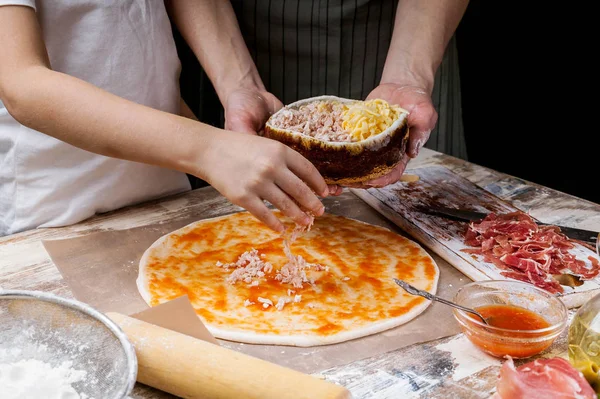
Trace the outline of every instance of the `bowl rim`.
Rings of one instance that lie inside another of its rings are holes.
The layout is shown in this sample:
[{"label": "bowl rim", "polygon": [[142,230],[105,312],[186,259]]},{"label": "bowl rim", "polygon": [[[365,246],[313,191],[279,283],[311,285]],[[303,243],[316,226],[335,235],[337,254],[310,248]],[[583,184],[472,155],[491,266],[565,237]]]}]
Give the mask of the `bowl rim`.
[{"label": "bowl rim", "polygon": [[[500,328],[484,324],[483,322],[467,315],[467,312],[458,309],[454,309],[454,316],[460,324],[467,324],[458,318],[457,314],[476,325],[491,332],[508,332],[517,333],[525,335],[537,335],[561,331],[565,328],[568,322],[568,310],[565,304],[557,297],[540,288],[528,283],[518,281],[498,280],[487,280],[483,281],[474,281],[459,288],[454,296],[453,301],[458,304],[457,298],[461,291],[467,288],[479,285],[496,284],[515,285],[529,288],[544,296],[545,299],[557,302],[562,316],[560,321],[542,329],[528,330]],[[517,340],[527,338],[526,336],[511,338]],[[466,325],[465,328],[472,329]],[[524,308],[530,311],[532,309]],[[504,337],[509,339],[512,337]]]},{"label": "bowl rim", "polygon": [[118,399],[127,398],[132,392],[135,386],[137,380],[139,364],[135,348],[125,333],[120,326],[106,315],[90,305],[74,298],[68,298],[49,292],[33,290],[9,289],[4,289],[0,288],[0,300],[9,300],[17,299],[33,301],[39,301],[51,303],[82,313],[102,324],[113,334],[120,343],[123,351],[127,369],[125,380],[120,390],[116,392],[114,398]]},{"label": "bowl rim", "polygon": [[298,132],[288,129],[275,127],[272,122],[279,114],[291,108],[298,108],[303,105],[319,101],[335,101],[343,103],[349,103],[364,102],[365,100],[347,98],[330,95],[319,96],[304,98],[286,105],[271,115],[264,125],[273,131],[284,132],[292,136],[300,138],[316,144],[324,144],[331,147],[350,148],[354,148],[361,149],[365,146],[384,140],[386,137],[396,133],[396,131],[401,129],[405,122],[408,124],[408,118],[410,114],[407,110],[402,109],[399,105],[393,104],[389,106],[395,106],[400,108],[398,118],[385,130],[375,135],[369,137],[363,140],[346,142],[326,141]]}]

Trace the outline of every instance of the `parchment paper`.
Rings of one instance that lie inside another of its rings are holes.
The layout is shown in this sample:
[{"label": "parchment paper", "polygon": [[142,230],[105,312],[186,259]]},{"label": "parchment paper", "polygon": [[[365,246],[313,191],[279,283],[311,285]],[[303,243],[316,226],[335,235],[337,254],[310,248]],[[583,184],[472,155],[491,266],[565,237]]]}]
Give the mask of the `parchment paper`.
[{"label": "parchment paper", "polygon": [[[207,211],[196,214],[185,213],[180,219],[131,229],[99,232],[76,238],[42,242],[77,299],[87,303],[103,312],[111,311],[126,314],[136,313],[149,308],[138,293],[135,281],[137,277],[139,261],[144,251],[159,237],[200,219],[231,213],[239,208],[220,206],[216,212]],[[460,331],[449,307],[433,302],[423,314],[406,324],[375,335],[339,344],[309,348],[301,348],[281,346],[252,345],[219,340],[221,346],[232,349],[306,373],[315,373],[339,365],[390,351],[420,342],[424,342],[455,334]],[[400,230],[351,193],[344,193],[341,197],[325,199],[326,211],[386,227],[401,234]],[[445,261],[428,251],[437,263],[441,271],[437,294],[447,298],[452,298],[457,289],[470,281]]]},{"label": "parchment paper", "polygon": [[218,345],[220,344],[208,330],[201,320],[197,316],[187,296],[182,296],[130,316],[145,322],[177,332]]}]

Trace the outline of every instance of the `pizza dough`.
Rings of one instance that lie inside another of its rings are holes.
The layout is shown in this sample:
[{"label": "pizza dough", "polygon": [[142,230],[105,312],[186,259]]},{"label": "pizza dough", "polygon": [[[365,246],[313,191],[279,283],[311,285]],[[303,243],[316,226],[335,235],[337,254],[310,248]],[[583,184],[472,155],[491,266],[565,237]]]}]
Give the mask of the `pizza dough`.
[{"label": "pizza dough", "polygon": [[[140,262],[137,286],[144,300],[152,307],[186,294],[200,318],[215,337],[244,343],[301,346],[313,346],[337,343],[370,335],[404,324],[422,313],[429,305],[429,301],[406,293],[394,283],[393,278],[402,279],[419,288],[435,293],[439,275],[438,267],[433,260],[418,244],[386,229],[343,217],[326,214],[318,218],[310,231],[303,234],[291,246],[292,254],[301,256],[308,263],[322,266],[305,269],[310,283],[303,283],[300,289],[276,279],[277,274],[287,262],[283,249],[283,239],[246,212],[215,218],[198,221],[160,238],[145,252]],[[272,264],[272,270],[259,279],[255,286],[243,281],[231,283],[226,280],[237,268],[224,268],[222,264],[235,263],[242,254],[256,248],[261,259]],[[282,309],[263,303],[266,298],[274,305],[282,298],[288,301]]]}]

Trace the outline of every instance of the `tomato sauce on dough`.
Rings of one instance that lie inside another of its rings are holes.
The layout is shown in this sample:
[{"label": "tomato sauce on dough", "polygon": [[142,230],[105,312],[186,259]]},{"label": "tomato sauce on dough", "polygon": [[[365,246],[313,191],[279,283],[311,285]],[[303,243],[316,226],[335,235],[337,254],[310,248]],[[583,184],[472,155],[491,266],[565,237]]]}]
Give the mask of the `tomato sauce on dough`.
[{"label": "tomato sauce on dough", "polygon": [[[433,260],[418,245],[391,231],[338,216],[326,214],[318,218],[310,231],[303,234],[291,245],[292,253],[305,259],[308,263],[326,266],[327,270],[306,269],[307,277],[315,282],[298,287],[276,280],[277,273],[288,261],[284,253],[282,237],[262,224],[246,211],[215,219],[200,221],[170,234],[157,246],[149,249],[144,272],[150,305],[154,306],[186,294],[197,313],[207,325],[222,332],[220,337],[230,333],[242,332],[275,337],[305,336],[322,338],[361,329],[420,311],[426,300],[408,295],[398,288],[391,277],[400,278],[429,291],[434,290],[439,272]],[[274,266],[259,279],[259,284],[252,286],[242,280],[230,284],[227,280],[236,268],[216,267],[217,261],[224,264],[235,262],[245,251],[255,249],[261,258]],[[268,299],[275,305],[282,296],[291,299],[280,311],[274,306],[265,306],[258,299]]]}]

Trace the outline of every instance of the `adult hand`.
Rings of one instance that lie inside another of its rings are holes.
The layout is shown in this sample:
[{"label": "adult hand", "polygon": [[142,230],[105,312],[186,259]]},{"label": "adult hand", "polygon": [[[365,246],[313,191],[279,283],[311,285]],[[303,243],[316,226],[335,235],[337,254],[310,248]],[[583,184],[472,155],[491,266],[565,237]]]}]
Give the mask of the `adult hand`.
[{"label": "adult hand", "polygon": [[227,97],[225,105],[225,129],[243,133],[255,134],[262,129],[265,123],[271,115],[284,106],[274,95],[264,90],[240,88],[230,93]]},{"label": "adult hand", "polygon": [[[254,89],[238,89],[228,95],[225,110],[225,129],[245,133],[256,134],[263,128],[264,124],[271,115],[284,106],[273,94],[266,91]],[[341,194],[343,190],[340,186],[330,185],[328,194],[336,196]]]},{"label": "adult hand", "polygon": [[366,100],[378,98],[383,99],[392,104],[398,105],[409,112],[408,120],[409,132],[409,141],[407,145],[407,152],[399,164],[389,173],[381,177],[374,179],[356,187],[362,188],[377,187],[382,187],[397,182],[401,177],[405,169],[410,158],[416,158],[420,149],[427,141],[431,132],[437,122],[438,114],[434,107],[429,93],[424,89],[416,86],[395,84],[396,83],[384,83],[375,88],[368,96]]},{"label": "adult hand", "polygon": [[200,163],[199,176],[206,176],[206,180],[233,203],[246,209],[272,229],[279,232],[283,231],[283,225],[262,201],[268,201],[297,223],[306,226],[311,218],[304,212],[309,212],[316,216],[322,215],[324,211],[323,205],[317,196],[326,197],[330,192],[324,180],[314,166],[297,152],[279,142],[256,136],[234,132],[225,131],[215,137],[206,148]]}]

